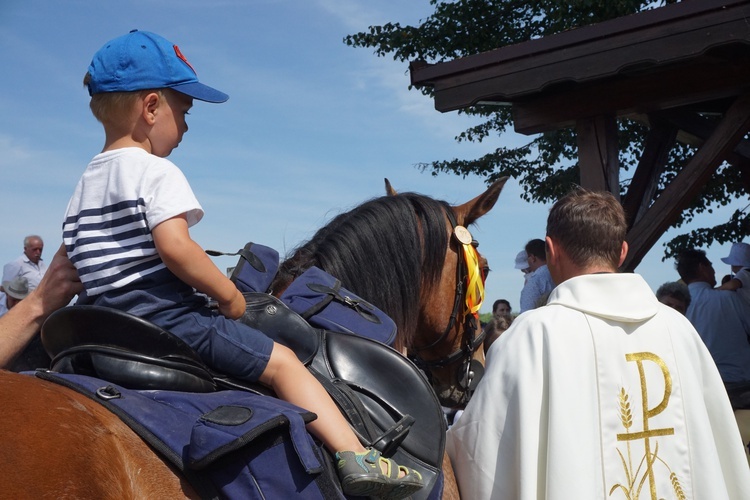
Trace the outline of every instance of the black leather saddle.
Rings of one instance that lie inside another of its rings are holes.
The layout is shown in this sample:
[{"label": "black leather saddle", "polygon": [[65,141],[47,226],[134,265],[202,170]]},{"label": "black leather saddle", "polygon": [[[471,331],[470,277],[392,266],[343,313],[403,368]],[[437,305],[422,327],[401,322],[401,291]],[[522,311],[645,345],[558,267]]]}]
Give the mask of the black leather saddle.
[{"label": "black leather saddle", "polygon": [[[248,307],[241,321],[261,331],[276,341],[291,348],[328,391],[363,442],[378,449],[386,456],[392,456],[397,462],[417,469],[422,473],[426,487],[411,497],[416,500],[426,497],[438,480],[443,458],[446,424],[439,402],[427,380],[413,363],[388,346],[366,338],[314,328],[277,298],[264,293],[244,293]],[[43,345],[52,359],[51,369],[63,373],[75,373],[94,376],[131,389],[153,389],[195,392],[208,392],[231,388],[269,394],[265,389],[218,373],[206,366],[192,348],[171,333],[149,322],[119,310],[94,306],[71,306],[54,312],[43,325],[41,336]]]},{"label": "black leather saddle", "polygon": [[119,310],[95,306],[82,305],[63,308],[50,315],[43,325],[41,333],[42,344],[52,360],[50,366],[52,370],[62,373],[78,373],[103,379],[133,389],[144,390],[155,389],[194,392],[212,392],[217,390],[217,385],[210,371],[194,350],[178,337],[150,322]]}]

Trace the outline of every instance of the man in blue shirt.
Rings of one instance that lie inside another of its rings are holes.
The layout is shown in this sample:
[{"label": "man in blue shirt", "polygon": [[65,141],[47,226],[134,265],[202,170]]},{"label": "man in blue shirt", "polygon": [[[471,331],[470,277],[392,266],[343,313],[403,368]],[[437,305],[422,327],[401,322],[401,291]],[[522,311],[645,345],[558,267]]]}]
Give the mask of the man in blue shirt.
[{"label": "man in blue shirt", "polygon": [[681,278],[688,286],[691,297],[691,302],[686,315],[700,335],[712,355],[735,408],[750,408],[750,340],[750,307],[736,292],[714,289],[716,282],[714,267],[703,250],[692,249],[681,252],[678,256],[676,267]]},{"label": "man in blue shirt", "polygon": [[555,285],[546,264],[546,255],[545,242],[540,239],[533,239],[526,244],[525,251],[527,254],[527,259],[529,272],[527,276],[525,284],[521,292],[520,301],[520,312],[522,313],[545,304],[547,296],[554,289]]}]

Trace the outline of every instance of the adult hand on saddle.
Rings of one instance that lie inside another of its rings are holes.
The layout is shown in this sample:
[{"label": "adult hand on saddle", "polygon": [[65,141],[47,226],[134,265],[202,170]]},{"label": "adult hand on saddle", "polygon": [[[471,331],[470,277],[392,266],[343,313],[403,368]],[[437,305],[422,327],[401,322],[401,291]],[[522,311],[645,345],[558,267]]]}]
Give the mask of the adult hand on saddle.
[{"label": "adult hand on saddle", "polygon": [[246,302],[244,297],[240,291],[236,289],[236,292],[228,302],[219,302],[218,305],[219,312],[228,318],[233,319],[238,319],[246,312]]},{"label": "adult hand on saddle", "polygon": [[49,313],[54,311],[68,304],[74,296],[83,290],[83,286],[80,280],[77,272],[74,266],[68,258],[66,254],[64,245],[61,245],[48,267],[44,277],[35,291],[36,295],[43,305],[43,309]]}]

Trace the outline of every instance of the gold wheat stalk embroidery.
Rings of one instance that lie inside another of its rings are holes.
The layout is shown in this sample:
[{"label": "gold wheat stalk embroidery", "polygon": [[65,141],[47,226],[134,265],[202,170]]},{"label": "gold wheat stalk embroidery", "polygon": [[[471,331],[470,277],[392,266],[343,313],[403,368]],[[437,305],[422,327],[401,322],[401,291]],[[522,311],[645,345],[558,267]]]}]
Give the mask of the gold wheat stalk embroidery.
[{"label": "gold wheat stalk embroidery", "polygon": [[670,480],[672,484],[674,490],[677,496],[678,500],[684,500],[687,498],[684,492],[677,476],[673,471],[670,475]]},{"label": "gold wheat stalk embroidery", "polygon": [[[626,476],[626,484],[618,483],[612,486],[609,492],[610,496],[618,489],[622,492],[627,500],[633,500],[638,499],[648,478],[647,471],[651,470],[657,460],[669,468],[658,455],[660,445],[656,441],[653,453],[643,456],[634,471],[632,460],[632,451],[629,439],[626,443],[627,451],[627,459],[622,453],[620,449],[616,449]],[[618,393],[619,418],[627,434],[630,434],[633,423],[631,406],[629,396],[623,387]],[[676,475],[672,472],[670,479],[678,500],[685,500],[686,497]]]},{"label": "gold wheat stalk embroidery", "polygon": [[[630,441],[627,441],[627,460],[623,455],[619,448],[616,450],[620,458],[626,477],[627,486],[620,483],[616,484],[609,490],[610,497],[614,491],[619,488],[623,493],[627,500],[632,500],[631,494],[635,479],[633,473],[632,458]],[[618,395],[619,407],[619,415],[621,422],[627,433],[629,433],[633,423],[629,397],[624,388],[621,389]]]}]

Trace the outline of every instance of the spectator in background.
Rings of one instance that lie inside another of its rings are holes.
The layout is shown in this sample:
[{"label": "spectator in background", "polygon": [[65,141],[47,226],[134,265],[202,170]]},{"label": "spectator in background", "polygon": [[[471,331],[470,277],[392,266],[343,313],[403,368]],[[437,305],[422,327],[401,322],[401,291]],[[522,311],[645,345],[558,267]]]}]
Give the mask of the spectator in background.
[{"label": "spectator in background", "polygon": [[528,277],[530,271],[528,261],[528,256],[525,250],[523,250],[516,255],[514,267],[522,272],[524,276],[524,284]]},{"label": "spectator in background", "polygon": [[13,280],[2,283],[2,288],[7,291],[0,293],[0,316],[2,316],[29,294],[28,280],[24,277],[18,277]]},{"label": "spectator in background", "polygon": [[39,284],[47,269],[46,263],[42,259],[42,255],[44,244],[40,236],[35,235],[31,235],[24,238],[23,245],[23,254],[15,260],[4,265],[3,272],[2,283],[9,282],[19,276],[27,279],[29,290],[35,289]]},{"label": "spectator in background", "polygon": [[734,243],[731,248],[729,256],[721,258],[722,262],[729,265],[733,275],[726,282],[722,279],[722,284],[719,288],[722,290],[736,290],[739,295],[750,305],[750,245],[743,243]]},{"label": "spectator in background", "polygon": [[690,292],[687,286],[681,282],[668,282],[661,285],[656,292],[657,299],[662,303],[678,311],[682,314],[685,315],[690,304],[691,300]]},{"label": "spectator in background", "polygon": [[677,257],[676,267],[681,278],[688,286],[691,297],[691,302],[686,315],[700,335],[711,354],[716,364],[735,408],[750,408],[750,398],[747,393],[750,389],[750,318],[750,305],[740,298],[736,292],[714,289],[716,281],[714,268],[703,250],[691,249],[680,252]]},{"label": "spectator in background", "polygon": [[492,312],[495,317],[507,316],[511,315],[512,308],[508,300],[504,299],[497,299],[493,304]]},{"label": "spectator in background", "polygon": [[512,309],[508,300],[504,299],[498,299],[493,304],[493,317],[483,328],[485,334],[484,347],[486,353],[490,346],[504,331],[508,329],[513,320]]},{"label": "spectator in background", "polygon": [[546,264],[546,253],[544,240],[538,239],[533,239],[526,244],[525,251],[527,254],[527,260],[529,272],[527,276],[526,282],[521,292],[520,301],[520,313],[524,312],[544,304],[549,293],[554,289],[555,285]]},{"label": "spectator in background", "polygon": [[2,284],[6,297],[6,307],[9,311],[29,294],[29,283],[27,278],[19,276],[10,281],[4,281]]}]

